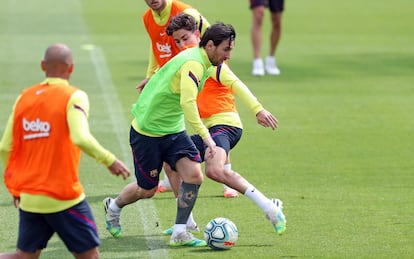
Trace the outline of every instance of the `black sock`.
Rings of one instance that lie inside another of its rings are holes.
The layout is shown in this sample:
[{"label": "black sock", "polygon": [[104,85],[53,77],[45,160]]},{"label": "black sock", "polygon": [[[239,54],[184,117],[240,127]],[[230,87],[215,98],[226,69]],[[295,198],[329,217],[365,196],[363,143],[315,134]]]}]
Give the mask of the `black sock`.
[{"label": "black sock", "polygon": [[179,192],[178,198],[177,201],[177,211],[176,224],[186,224],[189,216],[193,208],[198,195],[198,192],[200,185],[196,184],[193,184],[182,182]]}]

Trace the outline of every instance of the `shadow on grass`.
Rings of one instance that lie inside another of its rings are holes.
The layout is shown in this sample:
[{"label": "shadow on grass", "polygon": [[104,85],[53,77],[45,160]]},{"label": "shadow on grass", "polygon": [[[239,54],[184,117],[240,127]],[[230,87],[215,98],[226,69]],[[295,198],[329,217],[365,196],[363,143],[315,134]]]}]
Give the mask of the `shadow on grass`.
[{"label": "shadow on grass", "polygon": [[0,202],[0,207],[14,207],[13,204],[13,200],[11,199],[9,200],[7,200]]},{"label": "shadow on grass", "polygon": [[[106,238],[101,238],[101,245],[99,246],[99,250],[101,255],[108,254],[120,254],[120,257],[116,258],[134,258],[130,255],[142,253],[148,251],[148,245],[147,247],[148,238],[151,239],[152,250],[157,249],[165,249],[167,246],[164,240],[160,240],[161,235],[150,235],[146,236],[142,235],[126,235],[119,238],[108,237]],[[63,243],[60,239],[54,239],[49,241],[47,248],[43,252],[42,250],[41,258],[73,258],[72,254],[68,251]]]},{"label": "shadow on grass", "polygon": [[98,203],[102,203],[104,199],[108,197],[115,198],[119,195],[118,194],[112,193],[108,194],[102,195],[90,195],[86,194],[86,198],[90,204]]},{"label": "shadow on grass", "polygon": [[148,251],[148,239],[151,239],[151,247],[158,249],[165,249],[166,245],[165,240],[161,239],[161,235],[147,235],[149,236],[141,235],[126,235],[119,238],[111,238],[113,237],[102,238],[101,241],[100,251],[103,253],[109,252],[113,252],[115,253],[121,251],[126,253],[130,253],[142,251]]},{"label": "shadow on grass", "polygon": [[[118,196],[118,194],[112,193],[111,194],[103,195],[94,195],[86,196],[87,199],[90,204],[97,203],[95,202],[101,203],[106,197],[110,197],[114,198]],[[158,193],[154,195],[151,199],[162,200],[175,200],[175,198],[172,192],[169,192],[165,193]],[[202,194],[197,197],[197,199],[230,199],[228,198],[224,198],[223,195],[219,194],[215,195],[206,195]]]}]

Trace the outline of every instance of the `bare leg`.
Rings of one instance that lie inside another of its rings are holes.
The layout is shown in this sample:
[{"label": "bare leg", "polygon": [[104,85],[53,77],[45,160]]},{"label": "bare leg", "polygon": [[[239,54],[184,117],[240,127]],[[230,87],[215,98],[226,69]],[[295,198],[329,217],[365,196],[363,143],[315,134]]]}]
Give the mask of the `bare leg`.
[{"label": "bare leg", "polygon": [[262,26],[264,14],[264,10],[265,10],[264,6],[259,6],[252,9],[252,19],[251,38],[252,42],[254,59],[262,58],[261,57],[262,34]]},{"label": "bare leg", "polygon": [[157,187],[154,188],[150,190],[146,190],[139,187],[136,182],[131,182],[124,187],[119,195],[115,200],[116,205],[120,208],[122,208],[125,206],[135,202],[139,200],[140,199],[145,199],[150,198],[155,194]]},{"label": "bare leg", "polygon": [[97,247],[94,248],[82,253],[73,253],[76,259],[98,259],[99,257],[99,251]]},{"label": "bare leg", "polygon": [[138,186],[136,182],[131,182],[124,187],[120,193],[117,198],[113,199],[109,197],[104,199],[105,219],[106,219],[107,229],[111,235],[117,238],[121,236],[122,229],[120,223],[121,210],[125,206],[135,202],[141,199],[145,199],[150,198],[154,195],[157,189],[157,186],[149,190],[146,190]]},{"label": "bare leg", "polygon": [[270,45],[269,56],[275,56],[276,49],[281,36],[281,30],[282,16],[282,12],[278,12],[276,13],[271,13],[271,18],[272,28],[270,38]]},{"label": "bare leg", "polygon": [[19,249],[16,249],[16,252],[12,253],[0,253],[0,259],[35,259],[39,258],[41,251],[42,250],[37,250],[36,252],[32,253],[28,253],[23,251]]},{"label": "bare leg", "polygon": [[245,193],[249,184],[241,175],[236,172],[229,170],[224,169],[224,165],[228,159],[225,151],[223,148],[217,147],[215,156],[212,158],[206,158],[205,164],[206,176],[215,181],[225,184],[243,194]]},{"label": "bare leg", "polygon": [[182,181],[180,177],[177,172],[173,171],[170,166],[166,163],[164,163],[164,170],[169,179],[171,187],[171,188],[173,191],[176,198],[178,196],[178,192]]},{"label": "bare leg", "polygon": [[272,28],[270,36],[270,43],[269,54],[266,58],[265,60],[266,72],[271,75],[278,75],[281,73],[279,67],[278,69],[277,64],[275,56],[277,46],[280,38],[281,32],[281,24],[282,12],[279,12],[275,13],[271,13],[271,18]]},{"label": "bare leg", "polygon": [[169,165],[168,164],[164,162],[163,166],[164,170],[164,179],[160,180],[158,184],[157,194],[158,193],[160,193],[172,191],[172,189],[168,174],[166,171],[167,170],[169,170],[165,167]]}]

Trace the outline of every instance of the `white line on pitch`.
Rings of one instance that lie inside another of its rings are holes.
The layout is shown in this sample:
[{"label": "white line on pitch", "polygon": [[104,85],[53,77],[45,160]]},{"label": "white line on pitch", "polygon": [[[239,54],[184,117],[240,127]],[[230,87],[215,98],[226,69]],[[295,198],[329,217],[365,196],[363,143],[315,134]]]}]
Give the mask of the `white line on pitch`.
[{"label": "white line on pitch", "polygon": [[[122,160],[126,161],[130,156],[129,143],[125,141],[123,126],[128,125],[125,121],[119,99],[111,78],[109,70],[107,67],[105,58],[100,47],[88,44],[83,46],[83,48],[89,51],[91,59],[96,71],[96,75],[107,107],[112,107],[108,110],[108,114],[116,134],[117,141],[120,145],[121,148]],[[168,258],[168,252],[165,245],[160,246],[160,241],[153,238],[153,225],[149,222],[159,222],[159,216],[158,216],[154,201],[151,199],[147,199],[142,201],[137,202],[138,210],[140,215],[141,223],[143,227],[150,258]]]}]

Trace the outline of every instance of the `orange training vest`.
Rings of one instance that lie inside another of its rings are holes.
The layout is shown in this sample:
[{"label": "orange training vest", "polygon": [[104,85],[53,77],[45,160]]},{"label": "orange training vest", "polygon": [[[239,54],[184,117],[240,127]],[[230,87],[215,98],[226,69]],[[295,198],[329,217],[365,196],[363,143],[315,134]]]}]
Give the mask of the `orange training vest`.
[{"label": "orange training vest", "polygon": [[168,36],[166,33],[166,29],[170,22],[171,18],[184,11],[185,9],[192,8],[191,6],[178,1],[172,1],[170,15],[168,21],[163,25],[159,25],[156,23],[152,14],[152,10],[148,9],[143,16],[143,21],[146,29],[149,35],[151,40],[152,48],[157,64],[161,67],[168,61],[173,57],[180,52],[180,51],[172,37]]},{"label": "orange training vest", "polygon": [[78,168],[80,157],[80,149],[72,143],[67,122],[67,105],[70,98],[77,88],[66,85],[49,85],[39,84],[29,88],[23,92],[14,110],[13,133],[13,145],[4,176],[6,185],[13,196],[19,197],[21,192],[32,194],[45,195],[60,200],[68,200],[77,198],[84,192],[78,177]]},{"label": "orange training vest", "polygon": [[206,81],[202,90],[197,97],[197,104],[200,116],[203,119],[208,118],[215,114],[227,112],[237,112],[235,104],[235,100],[231,89],[225,86],[219,82],[210,77]]}]

